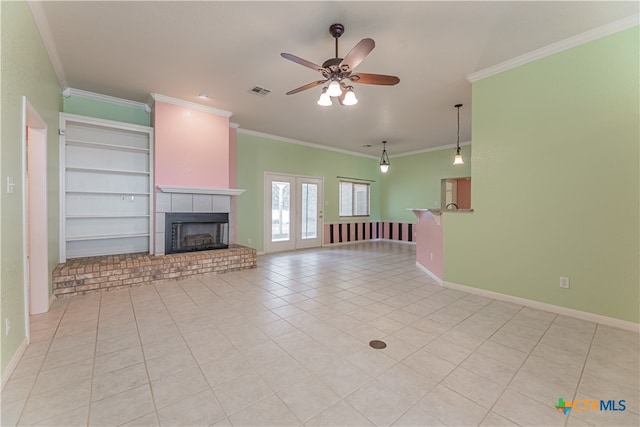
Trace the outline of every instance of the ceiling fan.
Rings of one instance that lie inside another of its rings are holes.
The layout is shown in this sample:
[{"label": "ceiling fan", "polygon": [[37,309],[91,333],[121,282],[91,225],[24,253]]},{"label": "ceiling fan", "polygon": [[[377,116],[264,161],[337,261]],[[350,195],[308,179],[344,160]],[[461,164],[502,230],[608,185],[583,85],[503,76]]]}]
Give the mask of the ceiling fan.
[{"label": "ceiling fan", "polygon": [[[329,82],[329,86],[324,88],[318,104],[323,105],[331,105],[330,97],[337,97],[340,104],[347,105],[352,105],[357,102],[350,83],[381,85],[394,85],[400,82],[399,77],[387,75],[363,73],[353,73],[354,70],[375,47],[375,41],[369,38],[362,39],[344,58],[338,57],[338,39],[344,32],[344,26],[338,23],[330,25],[329,32],[335,39],[335,57],[327,60],[321,66],[288,53],[281,53],[281,57],[322,73],[323,80],[318,80],[289,91],[285,95],[292,95]],[[323,97],[329,103],[322,104]]]}]

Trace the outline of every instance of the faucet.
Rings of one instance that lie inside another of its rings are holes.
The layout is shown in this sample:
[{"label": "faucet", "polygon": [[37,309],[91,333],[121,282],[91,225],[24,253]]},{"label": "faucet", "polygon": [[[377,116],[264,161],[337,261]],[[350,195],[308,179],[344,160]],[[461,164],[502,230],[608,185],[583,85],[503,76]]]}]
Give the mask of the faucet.
[{"label": "faucet", "polygon": [[450,203],[446,205],[445,209],[448,210],[450,206],[454,207],[456,211],[458,208],[458,207],[456,203]]}]

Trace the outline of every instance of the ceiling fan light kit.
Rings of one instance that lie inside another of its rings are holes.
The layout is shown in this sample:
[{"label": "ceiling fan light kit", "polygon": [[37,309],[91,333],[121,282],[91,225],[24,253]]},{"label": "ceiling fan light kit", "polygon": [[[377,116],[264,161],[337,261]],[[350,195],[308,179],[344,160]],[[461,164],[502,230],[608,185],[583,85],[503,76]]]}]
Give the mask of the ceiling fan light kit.
[{"label": "ceiling fan light kit", "polygon": [[375,42],[369,38],[362,39],[343,59],[338,56],[338,39],[344,32],[344,27],[341,23],[331,24],[329,31],[335,41],[335,57],[327,60],[321,66],[288,53],[281,53],[282,57],[289,60],[321,73],[324,80],[319,80],[302,86],[285,93],[289,96],[317,86],[324,85],[329,81],[329,85],[324,87],[317,104],[323,106],[332,105],[331,98],[337,98],[339,104],[348,106],[357,104],[358,101],[351,83],[378,85],[394,85],[400,82],[397,76],[364,73],[352,74],[354,69],[375,47]]}]

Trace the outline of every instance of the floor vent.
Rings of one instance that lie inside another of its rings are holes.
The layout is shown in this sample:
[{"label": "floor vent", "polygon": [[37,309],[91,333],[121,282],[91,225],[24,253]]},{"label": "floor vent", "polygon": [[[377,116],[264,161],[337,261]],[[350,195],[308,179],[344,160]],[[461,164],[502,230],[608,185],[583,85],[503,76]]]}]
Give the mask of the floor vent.
[{"label": "floor vent", "polygon": [[264,96],[268,95],[271,91],[271,90],[258,86],[254,86],[248,91],[256,95]]}]

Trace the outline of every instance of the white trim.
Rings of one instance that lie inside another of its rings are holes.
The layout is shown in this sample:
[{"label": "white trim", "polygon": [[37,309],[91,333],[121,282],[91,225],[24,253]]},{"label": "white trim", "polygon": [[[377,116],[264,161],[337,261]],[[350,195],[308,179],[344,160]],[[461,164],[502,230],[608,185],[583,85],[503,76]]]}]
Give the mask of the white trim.
[{"label": "white trim", "polygon": [[53,304],[57,299],[57,297],[55,295],[51,294],[49,300],[49,309],[51,308]]},{"label": "white trim", "polygon": [[450,282],[444,281],[443,286],[453,289],[498,300],[512,303],[571,317],[604,325],[618,328],[635,332],[640,332],[640,324],[610,317],[564,307],[500,293],[470,286],[462,285]]},{"label": "white trim", "polygon": [[265,138],[287,143],[306,146],[327,151],[331,151],[362,157],[374,159],[379,159],[379,157],[346,150],[323,145],[303,141],[280,136],[239,128],[237,132],[240,134],[244,134],[258,137]]},{"label": "white trim", "polygon": [[48,21],[42,5],[42,1],[28,1],[28,4],[44,45],[46,49],[52,66],[56,75],[61,90],[64,90],[68,85],[60,59],[56,48]]},{"label": "white trim", "polygon": [[60,112],[60,129],[64,134],[65,126],[65,121],[78,122],[84,124],[86,124],[107,127],[114,127],[118,129],[131,131],[135,131],[143,133],[151,133],[150,138],[153,142],[153,128],[148,126],[133,124],[122,122],[85,116],[75,114]]},{"label": "white trim", "polygon": [[4,388],[7,382],[13,373],[17,365],[24,354],[28,346],[29,342],[25,336],[2,374],[1,381],[1,389],[5,389]]},{"label": "white trim", "polygon": [[[423,149],[395,155],[390,155],[389,158],[398,158],[412,155],[425,153],[429,152],[440,151],[450,149],[455,149],[457,144],[447,144],[439,146]],[[464,146],[472,145],[472,141],[467,141],[465,142],[461,142],[460,145],[461,147]]]},{"label": "white trim", "polygon": [[66,88],[63,93],[64,97],[76,96],[88,99],[95,100],[116,105],[145,110],[146,114],[150,113],[150,107],[145,103],[143,103],[125,99],[97,93],[71,88]]},{"label": "white trim", "polygon": [[227,118],[231,117],[234,113],[228,111],[222,110],[196,103],[182,100],[155,93],[151,93],[151,98],[156,102],[162,102],[202,111],[218,115]]},{"label": "white trim", "polygon": [[164,193],[172,193],[195,194],[220,195],[229,196],[237,196],[241,194],[247,190],[243,189],[224,189],[220,188],[198,187],[170,186],[162,185],[158,185],[157,188]]},{"label": "white trim", "polygon": [[443,280],[417,261],[416,260],[416,265],[418,268],[429,276],[441,286],[443,285]]},{"label": "white trim", "polygon": [[30,317],[31,299],[30,294],[31,290],[30,266],[28,261],[29,257],[28,249],[29,245],[28,238],[28,230],[29,219],[27,215],[27,150],[28,128],[42,130],[44,135],[44,143],[45,151],[48,142],[47,137],[47,124],[39,113],[29,101],[27,97],[23,95],[22,100],[22,124],[21,153],[22,157],[21,162],[21,175],[22,189],[21,193],[22,203],[22,218],[23,272],[23,288],[25,327],[24,332],[27,342],[30,340]]},{"label": "white trim", "polygon": [[229,125],[229,127],[234,129],[238,129],[240,125],[239,124],[234,122],[230,122]]},{"label": "white trim", "polygon": [[640,14],[636,14],[576,35],[516,57],[479,71],[472,73],[467,76],[467,80],[472,83],[477,81],[523,65],[537,60],[560,52],[607,36],[630,28],[639,24]]}]

